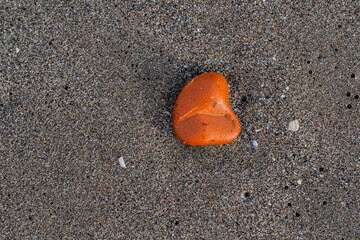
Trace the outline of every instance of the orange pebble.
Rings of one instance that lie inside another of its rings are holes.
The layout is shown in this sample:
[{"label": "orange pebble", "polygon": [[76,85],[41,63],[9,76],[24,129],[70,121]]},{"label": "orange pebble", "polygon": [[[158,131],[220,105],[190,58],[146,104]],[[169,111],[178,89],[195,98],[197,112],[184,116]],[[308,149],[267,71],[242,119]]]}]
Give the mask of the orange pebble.
[{"label": "orange pebble", "polygon": [[213,72],[208,72],[200,75],[194,78],[188,83],[184,87],[177,98],[173,112],[173,125],[176,136],[183,142],[188,145],[198,146],[201,145],[209,145],[226,144],[236,139],[240,132],[241,127],[239,121],[229,104],[229,89],[227,81],[221,74]]}]

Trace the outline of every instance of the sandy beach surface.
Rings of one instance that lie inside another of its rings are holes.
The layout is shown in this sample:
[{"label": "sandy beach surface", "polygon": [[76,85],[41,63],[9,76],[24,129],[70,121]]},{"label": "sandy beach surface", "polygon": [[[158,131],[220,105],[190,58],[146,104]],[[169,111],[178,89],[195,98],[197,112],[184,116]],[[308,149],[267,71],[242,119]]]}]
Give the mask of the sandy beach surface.
[{"label": "sandy beach surface", "polygon": [[[339,239],[360,239],[360,145],[360,4],[355,1],[96,1],[0,1],[0,239]],[[241,123],[241,133],[234,142],[224,145],[192,147],[181,143],[174,134],[171,117],[175,101],[183,86],[198,74],[212,71],[225,75],[230,87],[230,104]],[[289,123],[298,119],[299,131],[288,131]]]}]

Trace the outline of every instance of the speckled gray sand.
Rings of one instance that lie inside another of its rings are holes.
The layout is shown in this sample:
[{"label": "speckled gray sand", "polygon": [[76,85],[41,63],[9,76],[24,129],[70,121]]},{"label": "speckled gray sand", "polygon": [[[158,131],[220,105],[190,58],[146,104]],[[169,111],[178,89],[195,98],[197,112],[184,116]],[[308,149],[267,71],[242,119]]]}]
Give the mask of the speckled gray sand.
[{"label": "speckled gray sand", "polygon": [[[268,0],[237,3],[231,1],[184,3],[146,1],[109,3],[49,3],[26,4],[22,1],[0,1],[0,88],[1,92],[0,123],[0,239],[98,238],[117,239],[358,239],[360,233],[359,212],[360,98],[360,39],[359,4],[355,1],[346,1],[329,4],[314,4],[286,2],[277,5]],[[214,70],[225,75],[231,85],[230,101],[243,126],[240,136],[231,144],[219,146],[191,147],[183,145],[174,135],[171,124],[171,112],[177,95],[186,82],[197,74]],[[300,130],[294,134],[287,131],[288,121],[299,118]],[[124,157],[128,169],[121,168],[118,159]],[[255,150],[251,146],[253,139],[260,144]]]}]

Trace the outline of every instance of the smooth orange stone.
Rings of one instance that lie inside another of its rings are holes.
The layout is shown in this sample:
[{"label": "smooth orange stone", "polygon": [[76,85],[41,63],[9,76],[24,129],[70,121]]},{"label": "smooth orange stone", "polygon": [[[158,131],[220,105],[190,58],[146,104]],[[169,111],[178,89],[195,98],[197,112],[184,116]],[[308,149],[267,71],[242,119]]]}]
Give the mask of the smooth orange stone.
[{"label": "smooth orange stone", "polygon": [[209,145],[226,144],[236,139],[240,132],[241,127],[238,119],[232,110],[229,104],[229,89],[227,81],[221,74],[213,72],[209,72],[200,75],[194,78],[188,83],[184,87],[177,98],[173,112],[173,125],[176,136],[183,142],[188,145],[198,146],[201,145]]}]

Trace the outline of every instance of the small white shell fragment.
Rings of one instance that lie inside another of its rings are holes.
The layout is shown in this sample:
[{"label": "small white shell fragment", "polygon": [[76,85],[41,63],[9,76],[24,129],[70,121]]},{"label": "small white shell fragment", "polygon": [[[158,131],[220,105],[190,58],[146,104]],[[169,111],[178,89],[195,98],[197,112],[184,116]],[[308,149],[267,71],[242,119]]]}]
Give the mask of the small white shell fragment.
[{"label": "small white shell fragment", "polygon": [[281,94],[281,98],[285,98],[285,97],[284,93],[282,96]]},{"label": "small white shell fragment", "polygon": [[262,131],[264,129],[261,128],[259,129],[255,129],[255,131],[256,133]]},{"label": "small white shell fragment", "polygon": [[120,157],[118,160],[120,164],[121,167],[126,168],[126,167],[123,157]]},{"label": "small white shell fragment", "polygon": [[298,181],[297,179],[297,182],[300,186],[302,184],[302,180],[300,178]]},{"label": "small white shell fragment", "polygon": [[19,53],[19,49],[17,47],[16,49],[16,53]]},{"label": "small white shell fragment", "polygon": [[296,120],[294,120],[290,122],[289,121],[289,125],[288,129],[289,131],[293,131],[295,132],[299,130],[299,122],[296,118]]},{"label": "small white shell fragment", "polygon": [[252,147],[257,147],[258,145],[257,141],[255,139],[252,144],[254,146]]}]

